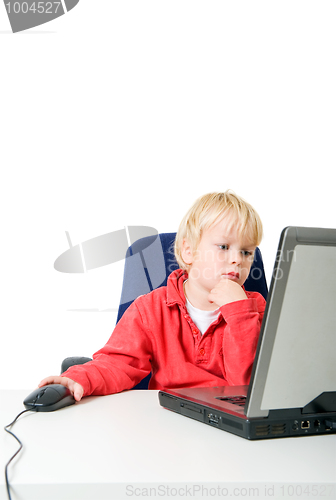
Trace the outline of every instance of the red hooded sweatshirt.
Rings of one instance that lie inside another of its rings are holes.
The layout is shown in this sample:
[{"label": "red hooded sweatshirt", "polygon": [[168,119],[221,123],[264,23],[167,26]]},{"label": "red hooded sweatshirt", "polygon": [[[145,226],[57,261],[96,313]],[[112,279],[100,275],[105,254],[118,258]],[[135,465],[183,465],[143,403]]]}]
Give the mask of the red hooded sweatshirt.
[{"label": "red hooded sweatshirt", "polygon": [[249,381],[265,306],[265,299],[257,292],[245,292],[249,299],[233,302],[222,306],[218,317],[202,335],[187,312],[183,283],[189,276],[181,270],[176,270],[169,276],[167,285],[137,298],[120,319],[106,345],[93,356],[93,361],[83,365],[70,368],[62,375],[78,382],[84,389],[84,396],[93,395],[105,395],[119,392],[132,388],[151,372],[152,376],[149,385],[149,389],[167,389],[171,388],[231,385],[247,385]]}]

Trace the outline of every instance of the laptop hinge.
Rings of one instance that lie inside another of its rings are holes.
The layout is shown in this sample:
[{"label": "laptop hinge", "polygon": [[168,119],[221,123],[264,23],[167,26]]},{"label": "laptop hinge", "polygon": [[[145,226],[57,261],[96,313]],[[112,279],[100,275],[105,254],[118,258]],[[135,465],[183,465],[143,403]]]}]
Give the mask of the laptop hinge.
[{"label": "laptop hinge", "polygon": [[331,391],[329,392],[324,392],[315,398],[309,403],[302,408],[302,414],[332,412],[336,412],[336,391]]}]

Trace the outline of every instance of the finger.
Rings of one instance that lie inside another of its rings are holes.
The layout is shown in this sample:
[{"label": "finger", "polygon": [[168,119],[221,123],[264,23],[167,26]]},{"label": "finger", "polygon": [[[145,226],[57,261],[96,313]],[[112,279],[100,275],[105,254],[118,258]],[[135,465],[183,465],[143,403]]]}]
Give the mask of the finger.
[{"label": "finger", "polygon": [[73,395],[76,401],[80,401],[81,400],[83,396],[83,391],[84,393],[82,386],[79,384],[75,384],[74,386]]},{"label": "finger", "polygon": [[51,376],[44,379],[39,383],[38,387],[41,387],[45,385],[61,383],[61,382],[57,381],[62,378],[61,377],[55,376]]},{"label": "finger", "polygon": [[213,293],[213,289],[208,296],[208,301],[211,303],[215,303],[216,301],[216,293]]},{"label": "finger", "polygon": [[67,386],[76,401],[80,401],[83,396],[84,390],[82,386],[78,383],[71,379],[67,378],[64,377],[67,382]]}]

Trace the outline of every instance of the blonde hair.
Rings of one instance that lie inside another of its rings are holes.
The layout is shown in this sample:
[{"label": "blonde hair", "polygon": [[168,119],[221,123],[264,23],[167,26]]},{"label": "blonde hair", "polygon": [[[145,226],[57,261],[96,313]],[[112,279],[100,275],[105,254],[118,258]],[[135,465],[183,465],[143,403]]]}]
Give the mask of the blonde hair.
[{"label": "blonde hair", "polygon": [[176,259],[181,269],[188,271],[190,266],[184,262],[181,255],[183,240],[186,239],[195,253],[202,236],[203,232],[211,226],[230,216],[228,222],[228,230],[234,226],[236,227],[239,237],[249,239],[253,245],[258,246],[262,238],[263,229],[261,220],[258,214],[252,206],[243,199],[230,190],[223,192],[216,192],[207,194],[197,199],[181,221],[175,240],[174,251]]}]

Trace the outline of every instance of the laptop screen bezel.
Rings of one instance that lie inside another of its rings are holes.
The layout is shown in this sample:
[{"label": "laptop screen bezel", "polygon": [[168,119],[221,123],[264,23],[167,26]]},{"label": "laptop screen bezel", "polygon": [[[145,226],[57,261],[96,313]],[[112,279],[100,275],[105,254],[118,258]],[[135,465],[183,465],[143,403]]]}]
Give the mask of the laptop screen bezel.
[{"label": "laptop screen bezel", "polygon": [[245,415],[249,418],[260,417],[267,417],[269,413],[269,409],[261,409],[266,381],[277,331],[277,326],[279,322],[289,274],[296,245],[303,245],[336,246],[336,229],[294,227],[290,226],[283,229],[280,238],[272,276],[271,283],[259,337],[255,358],[252,369],[251,378],[247,393],[246,403],[244,411]]}]

